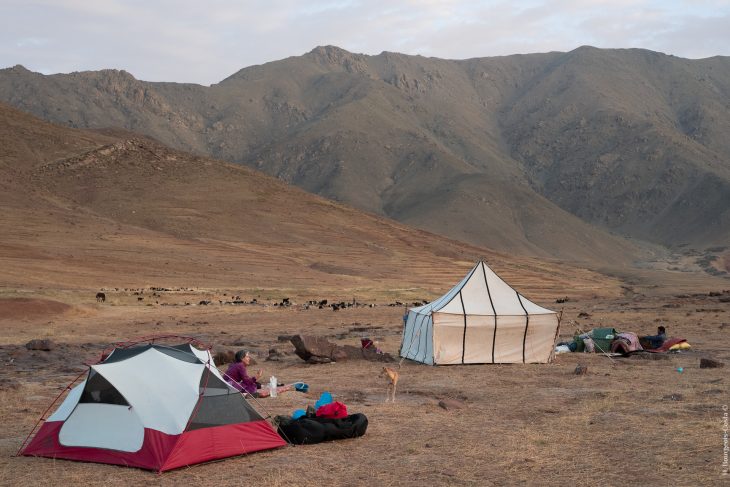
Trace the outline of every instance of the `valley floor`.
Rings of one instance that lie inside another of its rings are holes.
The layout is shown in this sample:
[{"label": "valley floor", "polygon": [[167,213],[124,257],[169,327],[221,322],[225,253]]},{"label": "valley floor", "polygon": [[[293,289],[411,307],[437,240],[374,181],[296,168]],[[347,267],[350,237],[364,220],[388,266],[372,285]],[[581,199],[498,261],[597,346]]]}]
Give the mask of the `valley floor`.
[{"label": "valley floor", "polygon": [[[59,308],[48,303],[0,299],[0,485],[174,485],[199,481],[211,485],[430,485],[720,485],[723,481],[723,412],[730,403],[728,369],[699,369],[701,356],[729,363],[730,303],[704,293],[569,300],[564,309],[561,338],[595,326],[612,326],[620,330],[650,335],[661,322],[672,336],[686,338],[694,349],[657,360],[609,358],[596,354],[562,354],[550,365],[485,365],[434,367],[403,363],[396,404],[385,403],[385,381],[378,376],[380,364],[356,361],[310,366],[294,355],[291,343],[276,340],[278,336],[299,333],[322,335],[339,344],[358,344],[361,336],[376,338],[384,350],[397,355],[404,308],[381,305],[340,310],[277,306],[269,305],[145,306],[129,298]],[[83,361],[94,360],[108,343],[136,336],[167,333],[196,336],[218,349],[252,348],[257,354],[259,367],[285,381],[303,380],[311,386],[308,394],[292,392],[255,404],[262,414],[287,414],[314,402],[321,392],[329,390],[353,412],[366,413],[370,428],[363,438],[308,446],[289,447],[178,470],[160,475],[130,468],[13,456],[41,413],[66,384],[84,370]],[[23,345],[33,338],[51,338],[58,345],[52,352],[27,351]],[[445,410],[437,403],[446,398],[458,399],[464,407]],[[264,361],[271,347],[284,353],[281,361]],[[573,372],[578,363],[588,366],[587,376],[576,376]]]}]

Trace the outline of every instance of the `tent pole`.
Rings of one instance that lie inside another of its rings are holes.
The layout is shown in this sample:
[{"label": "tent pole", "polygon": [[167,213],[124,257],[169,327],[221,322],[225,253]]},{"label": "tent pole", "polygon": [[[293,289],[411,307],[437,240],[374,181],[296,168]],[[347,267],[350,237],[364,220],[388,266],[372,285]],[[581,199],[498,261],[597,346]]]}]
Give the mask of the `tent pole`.
[{"label": "tent pole", "polygon": [[554,338],[553,344],[550,356],[549,363],[553,363],[555,356],[555,345],[559,336],[559,334],[563,313],[564,307],[561,307],[561,309],[558,314],[558,323],[556,328],[556,332]]}]

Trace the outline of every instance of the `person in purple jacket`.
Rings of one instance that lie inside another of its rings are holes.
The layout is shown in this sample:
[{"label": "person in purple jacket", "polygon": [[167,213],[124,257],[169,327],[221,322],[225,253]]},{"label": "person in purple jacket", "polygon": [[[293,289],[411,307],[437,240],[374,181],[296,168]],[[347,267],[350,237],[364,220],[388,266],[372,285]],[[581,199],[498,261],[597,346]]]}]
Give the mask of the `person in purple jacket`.
[{"label": "person in purple jacket", "polygon": [[[247,366],[250,365],[251,359],[249,352],[246,350],[239,350],[235,355],[235,362],[229,366],[225,374],[225,378],[227,382],[239,391],[248,393],[255,397],[269,397],[271,393],[268,386],[263,386],[258,382],[264,372],[259,368],[255,376],[249,376],[247,370]],[[277,393],[285,392],[292,389],[295,386],[290,384],[277,387]]]},{"label": "person in purple jacket", "polygon": [[239,391],[244,391],[257,396],[257,389],[261,387],[258,381],[264,372],[259,369],[254,377],[250,377],[247,372],[247,367],[250,363],[251,359],[249,352],[245,350],[239,350],[235,355],[235,362],[230,365],[225,374],[226,381]]}]

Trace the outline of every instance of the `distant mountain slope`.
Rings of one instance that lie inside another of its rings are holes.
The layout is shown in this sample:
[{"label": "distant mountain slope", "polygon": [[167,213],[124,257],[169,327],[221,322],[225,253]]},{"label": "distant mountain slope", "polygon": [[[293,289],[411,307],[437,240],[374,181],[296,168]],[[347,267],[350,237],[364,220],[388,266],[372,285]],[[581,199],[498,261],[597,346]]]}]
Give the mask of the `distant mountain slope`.
[{"label": "distant mountain slope", "polygon": [[588,221],[605,225],[626,234],[671,245],[685,244],[704,245],[727,243],[730,239],[730,142],[726,135],[730,129],[730,60],[723,58],[691,61],[642,50],[609,51],[582,47],[566,55],[508,103],[508,116],[503,118],[504,134],[544,195],[562,207]]},{"label": "distant mountain slope", "polygon": [[248,165],[315,193],[443,235],[509,252],[596,262],[630,262],[641,250],[613,233],[666,245],[715,246],[730,242],[730,146],[725,134],[730,126],[730,61],[726,57],[692,61],[643,50],[603,50],[585,47],[569,52],[452,61],[384,52],[377,56],[357,55],[328,45],[301,56],[243,69],[214,86],[140,82],[122,70],[45,76],[17,67],[0,71],[0,99],[49,120],[77,127],[120,127],[150,135],[174,147]]},{"label": "distant mountain slope", "polygon": [[343,296],[358,289],[384,293],[390,288],[412,298],[427,298],[442,291],[461,277],[477,258],[484,257],[526,295],[549,300],[564,282],[571,282],[577,293],[619,294],[618,281],[575,267],[508,256],[428,233],[312,195],[248,168],[173,150],[153,140],[123,131],[90,132],[53,125],[0,103],[0,256],[0,289],[164,286],[224,287],[243,289],[319,290]]}]

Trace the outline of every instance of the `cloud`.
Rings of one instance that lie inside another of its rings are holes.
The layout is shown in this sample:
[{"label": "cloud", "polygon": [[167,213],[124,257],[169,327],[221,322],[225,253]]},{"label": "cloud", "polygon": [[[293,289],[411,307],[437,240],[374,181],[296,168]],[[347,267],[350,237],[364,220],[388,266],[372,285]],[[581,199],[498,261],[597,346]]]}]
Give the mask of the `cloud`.
[{"label": "cloud", "polygon": [[325,1],[271,0],[263,3],[251,0],[212,0],[205,2],[186,0],[4,0],[0,8],[5,27],[0,32],[0,67],[22,64],[31,69],[53,72],[108,68],[124,69],[144,80],[215,83],[244,67],[304,53],[319,45],[337,45],[348,50],[370,54],[393,51],[454,59],[557,50],[566,51],[585,44],[601,47],[640,47],[692,58],[730,54],[730,0],[683,0],[671,2],[656,0],[531,0],[516,2],[498,0],[478,1],[456,0],[333,0]]}]

